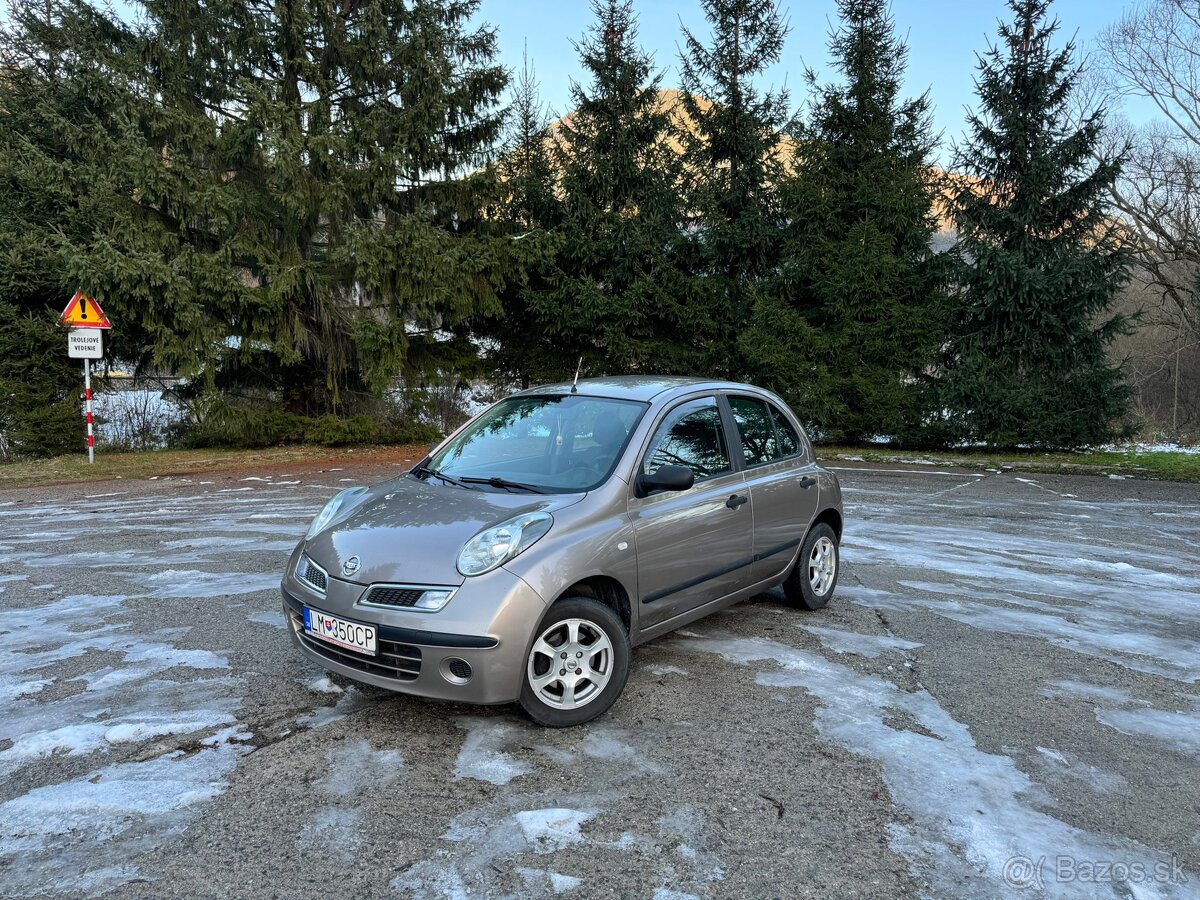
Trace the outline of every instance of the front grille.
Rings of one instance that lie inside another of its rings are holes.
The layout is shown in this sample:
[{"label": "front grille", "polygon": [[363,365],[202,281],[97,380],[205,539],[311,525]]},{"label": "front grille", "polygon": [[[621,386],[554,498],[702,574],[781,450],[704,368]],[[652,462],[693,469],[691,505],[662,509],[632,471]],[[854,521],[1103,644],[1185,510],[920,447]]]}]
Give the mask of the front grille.
[{"label": "front grille", "polygon": [[299,567],[300,573],[300,578],[319,591],[323,593],[327,590],[327,573],[305,556]]},{"label": "front grille", "polygon": [[373,657],[327,643],[308,635],[304,630],[303,614],[289,608],[289,618],[294,632],[305,647],[327,659],[370,674],[403,681],[411,681],[417,678],[421,671],[422,655],[420,649],[411,645],[377,638],[378,654]]},{"label": "front grille", "polygon": [[413,588],[377,586],[369,589],[366,595],[361,602],[373,604],[401,607],[413,607],[427,590],[423,588]]}]

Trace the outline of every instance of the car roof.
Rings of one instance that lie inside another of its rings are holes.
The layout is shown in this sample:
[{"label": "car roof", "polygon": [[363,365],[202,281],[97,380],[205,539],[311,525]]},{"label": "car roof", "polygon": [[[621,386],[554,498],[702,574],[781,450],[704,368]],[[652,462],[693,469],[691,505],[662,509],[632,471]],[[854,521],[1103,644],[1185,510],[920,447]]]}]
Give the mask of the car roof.
[{"label": "car roof", "polygon": [[678,376],[651,376],[631,375],[582,379],[576,384],[564,382],[531,388],[520,393],[537,395],[576,393],[580,395],[627,399],[648,402],[668,393],[683,393],[691,389],[704,388],[715,390],[761,390],[748,385],[730,381]]}]

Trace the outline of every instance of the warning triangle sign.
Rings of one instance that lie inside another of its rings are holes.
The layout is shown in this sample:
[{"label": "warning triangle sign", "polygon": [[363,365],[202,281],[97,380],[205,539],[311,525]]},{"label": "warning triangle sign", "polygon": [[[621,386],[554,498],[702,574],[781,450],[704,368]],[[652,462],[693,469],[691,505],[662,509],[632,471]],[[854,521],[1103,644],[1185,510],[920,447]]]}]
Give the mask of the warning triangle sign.
[{"label": "warning triangle sign", "polygon": [[59,325],[80,328],[91,328],[108,329],[112,327],[109,319],[95,300],[78,291],[70,300],[59,319]]}]

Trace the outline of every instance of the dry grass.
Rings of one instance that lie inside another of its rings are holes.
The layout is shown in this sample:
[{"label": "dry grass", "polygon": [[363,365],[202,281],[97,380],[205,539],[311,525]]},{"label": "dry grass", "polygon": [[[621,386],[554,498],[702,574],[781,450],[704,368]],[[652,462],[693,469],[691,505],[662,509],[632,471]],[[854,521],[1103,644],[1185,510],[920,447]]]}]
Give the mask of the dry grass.
[{"label": "dry grass", "polygon": [[932,462],[940,466],[951,466],[990,469],[1004,468],[1022,472],[1060,474],[1079,474],[1101,476],[1116,475],[1185,482],[1200,482],[1200,455],[1177,452],[1100,451],[1075,453],[1067,452],[995,452],[989,451],[925,452],[897,450],[892,448],[817,446],[818,459],[902,464],[911,464],[916,460]]},{"label": "dry grass", "polygon": [[393,447],[330,448],[317,446],[291,446],[253,450],[185,450],[126,453],[97,453],[95,464],[89,465],[85,454],[0,465],[0,489],[25,488],[84,482],[211,473],[216,472],[268,471],[285,467],[302,471],[337,466],[396,466],[420,459],[428,449],[425,444]]}]

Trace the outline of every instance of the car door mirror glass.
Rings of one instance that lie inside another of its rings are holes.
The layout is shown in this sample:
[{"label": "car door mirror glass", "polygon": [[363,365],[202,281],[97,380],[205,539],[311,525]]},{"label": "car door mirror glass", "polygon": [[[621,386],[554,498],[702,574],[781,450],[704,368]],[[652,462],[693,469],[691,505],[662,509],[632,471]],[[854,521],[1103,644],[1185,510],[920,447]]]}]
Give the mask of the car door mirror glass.
[{"label": "car door mirror glass", "polygon": [[658,490],[679,492],[690,489],[695,481],[695,475],[691,469],[681,465],[662,465],[652,474],[642,474],[637,481],[641,496]]}]

